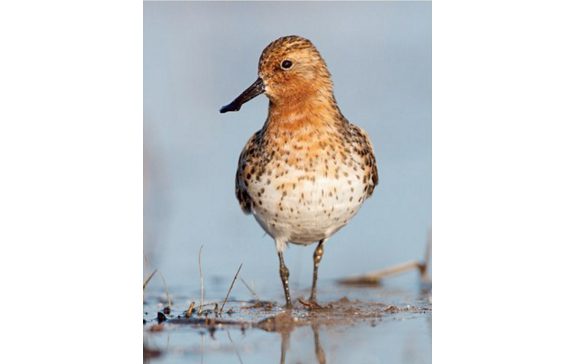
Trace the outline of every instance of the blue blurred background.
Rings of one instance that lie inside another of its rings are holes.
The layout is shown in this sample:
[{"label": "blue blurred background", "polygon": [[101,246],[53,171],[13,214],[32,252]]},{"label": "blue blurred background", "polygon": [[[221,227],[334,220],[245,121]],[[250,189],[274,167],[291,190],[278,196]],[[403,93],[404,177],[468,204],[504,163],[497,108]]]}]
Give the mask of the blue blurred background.
[{"label": "blue blurred background", "polygon": [[[246,104],[239,113],[219,114],[219,108],[233,99],[256,79],[259,55],[267,44],[280,36],[295,34],[311,39],[323,56],[333,76],[336,98],[344,115],[369,133],[374,146],[380,172],[380,184],[355,218],[328,242],[320,270],[320,280],[337,278],[422,257],[431,219],[431,2],[388,2],[275,3],[267,2],[144,2],[144,252],[146,273],[158,267],[170,287],[198,287],[198,250],[203,244],[202,263],[206,276],[230,282],[239,264],[243,262],[242,275],[259,292],[271,290],[264,298],[282,300],[275,245],[252,218],[242,213],[234,196],[234,180],[238,157],[248,138],[263,125],[267,114],[267,99],[263,95]],[[307,289],[311,283],[313,247],[291,246],[286,253],[292,287]],[[150,285],[159,285],[161,280],[153,280]]]}]

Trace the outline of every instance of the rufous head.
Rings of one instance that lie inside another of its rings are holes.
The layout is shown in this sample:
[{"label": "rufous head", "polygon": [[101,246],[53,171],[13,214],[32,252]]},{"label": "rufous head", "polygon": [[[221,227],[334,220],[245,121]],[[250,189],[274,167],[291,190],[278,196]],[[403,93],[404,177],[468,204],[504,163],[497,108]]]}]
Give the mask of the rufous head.
[{"label": "rufous head", "polygon": [[322,99],[332,99],[333,87],[330,75],[325,62],[313,44],[309,40],[299,36],[293,35],[279,38],[268,45],[263,51],[259,61],[258,72],[258,79],[230,104],[221,108],[219,112],[237,111],[241,108],[242,104],[264,92],[270,100],[272,105],[293,104],[309,98]]}]

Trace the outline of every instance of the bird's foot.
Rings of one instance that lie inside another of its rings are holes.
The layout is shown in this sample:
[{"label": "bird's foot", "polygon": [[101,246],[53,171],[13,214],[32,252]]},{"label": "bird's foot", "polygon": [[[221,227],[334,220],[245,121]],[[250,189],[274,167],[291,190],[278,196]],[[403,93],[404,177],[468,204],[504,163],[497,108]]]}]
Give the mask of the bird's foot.
[{"label": "bird's foot", "polygon": [[311,310],[323,309],[324,307],[318,304],[316,300],[311,298],[307,301],[301,298],[298,298],[298,300],[306,309]]}]

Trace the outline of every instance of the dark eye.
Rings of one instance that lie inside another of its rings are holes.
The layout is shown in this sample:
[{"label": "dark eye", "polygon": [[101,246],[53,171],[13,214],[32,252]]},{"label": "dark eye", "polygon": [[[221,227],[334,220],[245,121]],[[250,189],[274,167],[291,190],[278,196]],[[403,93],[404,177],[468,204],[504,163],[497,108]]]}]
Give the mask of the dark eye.
[{"label": "dark eye", "polygon": [[281,68],[285,70],[289,69],[290,67],[291,69],[292,63],[293,65],[292,61],[288,60],[284,60],[281,64]]}]

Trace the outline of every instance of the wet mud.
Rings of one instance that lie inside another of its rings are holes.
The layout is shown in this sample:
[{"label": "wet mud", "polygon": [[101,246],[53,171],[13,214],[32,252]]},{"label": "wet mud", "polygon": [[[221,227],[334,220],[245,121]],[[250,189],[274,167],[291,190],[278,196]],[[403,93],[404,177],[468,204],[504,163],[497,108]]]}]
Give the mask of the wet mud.
[{"label": "wet mud", "polygon": [[[218,309],[217,303],[206,303],[199,315],[197,307],[190,311],[186,305],[169,307],[160,299],[149,298],[144,305],[144,362],[177,362],[192,357],[205,363],[212,362],[276,362],[285,363],[291,346],[291,355],[304,355],[294,350],[291,336],[295,332],[298,339],[294,339],[298,344],[303,336],[307,338],[304,344],[313,342],[313,350],[309,348],[307,358],[300,362],[334,363],[345,362],[336,349],[326,353],[319,337],[345,334],[357,329],[361,333],[371,328],[385,328],[392,325],[398,325],[407,320],[417,327],[426,326],[424,336],[429,336],[429,352],[431,332],[431,292],[420,292],[415,295],[405,296],[392,292],[387,292],[383,296],[379,295],[365,299],[342,297],[326,302],[321,302],[319,306],[311,305],[303,299],[296,300],[292,309],[286,309],[283,305],[270,301],[253,300],[249,301],[231,300],[227,302],[225,313]],[[269,347],[260,345],[263,340],[254,338],[274,333],[280,336],[272,336],[271,346],[275,345],[279,341],[280,350],[279,359],[275,353],[269,352]],[[193,345],[171,342],[167,345],[158,345],[158,338],[169,342],[171,337],[189,337]],[[246,360],[251,354],[258,358],[263,355],[264,359]],[[233,341],[232,336],[236,336],[237,344]],[[393,321],[397,324],[385,324]],[[253,342],[249,338],[254,337]]]}]

